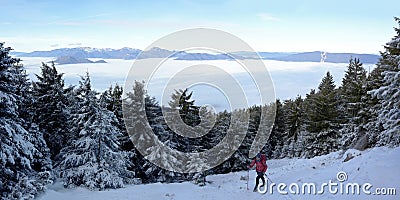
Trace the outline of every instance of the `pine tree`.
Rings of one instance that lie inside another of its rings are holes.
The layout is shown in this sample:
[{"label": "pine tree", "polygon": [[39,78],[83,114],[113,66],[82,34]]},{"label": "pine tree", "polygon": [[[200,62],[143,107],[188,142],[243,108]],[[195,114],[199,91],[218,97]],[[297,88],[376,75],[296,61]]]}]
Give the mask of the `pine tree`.
[{"label": "pine tree", "polygon": [[[167,146],[171,147],[167,138],[169,138],[169,133],[164,129],[164,125],[160,122],[160,118],[156,119],[159,113],[154,113],[156,105],[151,105],[148,100],[146,104],[146,91],[144,89],[144,83],[136,81],[133,87],[133,91],[126,93],[126,97],[123,99],[124,117],[128,132],[131,139],[134,143],[139,152],[137,155],[136,163],[140,163],[140,178],[143,178],[143,182],[173,182],[179,175],[175,172],[166,170],[160,167],[161,161],[164,166],[173,168],[173,167],[178,161],[174,155],[163,156],[162,154],[163,150],[161,145],[153,145],[158,144],[159,136]],[[147,109],[145,104],[153,108]],[[150,120],[148,120],[147,116],[150,116]],[[153,164],[156,161],[160,163]],[[157,130],[154,133],[153,130]]]},{"label": "pine tree", "polygon": [[173,144],[172,148],[175,148],[180,151],[185,152],[192,152],[196,151],[197,145],[192,138],[186,137],[186,135],[190,135],[195,136],[200,133],[201,129],[197,126],[200,124],[199,107],[194,105],[195,101],[191,99],[192,95],[191,91],[188,95],[188,89],[183,90],[175,90],[175,93],[171,95],[171,99],[168,103],[170,107],[165,110],[167,110],[165,118],[168,126],[166,130],[170,132],[170,144]]},{"label": "pine tree", "polygon": [[303,108],[302,110],[303,99],[299,95],[294,101],[292,100],[286,100],[285,103],[284,109],[286,113],[286,120],[287,134],[286,139],[289,150],[290,157],[295,157],[300,156],[301,152],[297,146],[296,147],[298,141],[299,135],[302,127],[303,121],[302,122],[303,114]]},{"label": "pine tree", "polygon": [[341,103],[341,110],[343,110],[342,114],[344,126],[342,130],[342,135],[341,144],[342,148],[347,148],[351,146],[349,145],[354,145],[355,141],[361,137],[365,136],[365,133],[363,129],[359,129],[361,124],[363,120],[363,114],[361,111],[366,107],[366,103],[363,101],[366,99],[367,91],[366,84],[367,80],[366,71],[363,67],[358,58],[354,59],[350,59],[349,64],[344,77],[342,81],[342,85],[339,89]]},{"label": "pine tree", "polygon": [[[225,110],[224,111],[217,114],[215,127],[213,127],[209,134],[208,134],[204,137],[208,137],[207,141],[209,141],[207,150],[208,149],[210,149],[220,143],[226,135],[231,124],[231,113]],[[210,170],[210,173],[214,173],[216,174],[223,173],[227,173],[232,171],[230,166],[231,166],[230,160],[228,160]],[[252,140],[250,139],[249,138],[247,142],[245,137],[244,141],[245,146],[247,144],[251,144]],[[217,156],[219,155],[214,155]]]},{"label": "pine tree", "polygon": [[381,68],[382,71],[383,81],[382,85],[377,89],[371,91],[372,95],[378,98],[381,106],[379,107],[377,120],[378,124],[382,124],[383,130],[379,135],[377,139],[377,145],[383,145],[396,146],[400,145],[400,138],[399,134],[400,130],[400,83],[400,18],[395,17],[395,21],[399,24],[399,28],[395,28],[397,35],[389,42],[385,46],[385,51],[381,55],[382,57],[379,61],[377,68]]},{"label": "pine tree", "polygon": [[127,169],[133,164],[128,160],[129,156],[127,152],[121,151],[118,138],[121,134],[118,128],[113,124],[117,124],[117,120],[114,114],[101,106],[99,101],[96,97],[97,93],[91,89],[90,78],[88,73],[82,79],[79,86],[76,91],[79,109],[77,113],[73,113],[73,121],[76,127],[73,131],[77,134],[76,136],[67,147],[63,148],[60,154],[61,158],[61,162],[56,166],[60,176],[64,181],[64,186],[68,187],[79,186],[83,186],[92,189],[119,188],[124,186],[124,183],[129,183],[135,175]]},{"label": "pine tree", "polygon": [[382,74],[383,70],[378,61],[377,67],[373,69],[371,73],[369,73],[367,78],[366,85],[366,91],[369,91],[362,99],[363,103],[364,101],[366,106],[359,111],[361,122],[359,130],[366,131],[367,143],[367,147],[374,147],[377,142],[377,136],[383,131],[383,127],[382,123],[378,121],[379,111],[382,105],[380,100],[375,96],[371,95],[370,91],[375,90],[379,88],[379,87],[383,85],[383,78]]},{"label": "pine tree", "polygon": [[50,183],[51,173],[47,170],[51,170],[51,163],[46,153],[48,150],[43,141],[42,135],[34,125],[26,125],[26,119],[29,123],[29,113],[27,110],[29,98],[24,95],[29,84],[28,84],[23,66],[19,64],[20,59],[12,58],[9,54],[11,48],[5,48],[3,43],[0,43],[0,138],[0,199],[24,199],[33,198],[38,193],[44,190],[46,185]]},{"label": "pine tree", "polygon": [[[209,136],[216,122],[216,115],[211,110],[206,107],[202,107],[199,109],[199,113],[201,120],[201,124],[199,124],[199,128],[201,128],[203,132],[207,134],[195,139],[192,143],[194,153],[199,153],[205,151],[212,148],[212,146],[209,146],[211,139]],[[203,170],[207,168],[212,168],[208,164],[207,160],[203,157],[193,155],[190,159],[194,162],[189,162],[187,168],[191,170],[199,171],[193,175],[194,183],[200,186],[205,186],[206,182],[206,176],[210,172]]]},{"label": "pine tree", "polygon": [[282,154],[282,150],[285,140],[284,136],[285,134],[286,128],[285,117],[286,119],[285,113],[283,109],[283,106],[280,100],[276,100],[276,113],[274,125],[269,140],[273,150],[272,155],[273,158],[280,158],[286,156]]},{"label": "pine tree", "polygon": [[107,90],[102,93],[100,97],[100,102],[103,107],[110,111],[114,113],[118,120],[118,124],[117,125],[121,131],[125,131],[125,126],[123,120],[122,106],[122,102],[123,88],[117,84],[114,87],[112,86]]},{"label": "pine tree", "polygon": [[112,86],[107,90],[102,93],[100,97],[100,102],[102,106],[103,107],[112,112],[113,112],[117,119],[117,123],[113,125],[118,127],[123,136],[118,140],[121,142],[122,148],[123,150],[128,151],[133,151],[134,147],[132,141],[131,141],[127,132],[123,118],[122,106],[122,102],[123,88],[117,84],[114,87]]},{"label": "pine tree", "polygon": [[41,70],[41,75],[36,75],[38,81],[32,83],[33,87],[32,91],[33,93],[34,101],[32,106],[35,110],[34,122],[38,124],[39,128],[44,134],[44,138],[50,150],[52,158],[55,158],[58,154],[61,148],[65,146],[68,142],[70,135],[68,131],[69,129],[69,125],[68,120],[70,119],[68,107],[69,107],[68,93],[71,89],[64,88],[63,74],[59,74],[56,69],[54,63],[50,66],[44,63],[43,62]]},{"label": "pine tree", "polygon": [[35,114],[35,110],[32,106],[34,100],[32,95],[31,88],[31,84],[25,69],[22,64],[17,63],[11,66],[10,71],[14,76],[14,81],[11,83],[13,88],[15,88],[15,95],[19,96],[17,103],[18,109],[18,113],[19,119],[23,122],[22,125],[33,137],[29,138],[31,143],[39,150],[40,154],[35,154],[34,159],[33,166],[36,171],[52,171],[52,162],[50,158],[50,151],[45,142],[43,137],[43,133],[39,129],[37,125],[33,122],[33,118]]},{"label": "pine tree", "polygon": [[307,112],[306,129],[310,134],[307,148],[308,150],[307,157],[312,157],[329,153],[338,149],[337,139],[339,138],[339,125],[338,118],[339,114],[337,110],[338,102],[336,93],[335,86],[332,76],[328,71],[326,75],[322,80],[318,88],[320,90],[316,93],[308,96],[307,101],[309,101],[307,107]]},{"label": "pine tree", "polygon": [[175,92],[171,97],[171,101],[169,102],[169,106],[173,109],[178,109],[179,111],[180,116],[184,123],[190,126],[196,126],[199,122],[198,113],[200,108],[194,105],[195,101],[191,99],[193,93],[191,91],[188,95],[188,89],[183,90],[179,89],[181,90],[175,90]]},{"label": "pine tree", "polygon": [[[204,149],[204,145],[202,143],[202,137],[190,138],[185,135],[180,134],[190,134],[194,135],[199,134],[203,131],[206,131],[206,127],[199,127],[201,121],[200,116],[200,107],[195,106],[195,100],[191,99],[193,93],[188,91],[188,89],[183,90],[181,89],[174,91],[176,92],[171,95],[171,99],[168,103],[170,107],[166,109],[168,113],[165,117],[167,123],[165,127],[169,134],[168,145],[175,149],[182,152],[191,153],[196,153]],[[190,160],[185,161],[184,168],[193,170],[202,168],[204,163],[206,163],[204,159],[194,155],[192,155]],[[197,178],[204,176],[200,173],[196,174],[190,173],[188,174],[176,174],[173,176],[181,176],[186,179],[190,179],[194,176]],[[173,113],[179,113],[179,116],[173,115]],[[203,110],[203,114],[207,114],[205,110]],[[207,121],[204,119],[203,123]]]},{"label": "pine tree", "polygon": [[350,59],[349,64],[344,77],[342,81],[342,85],[339,90],[341,99],[344,103],[345,111],[346,122],[359,123],[358,113],[363,106],[361,101],[363,96],[366,94],[366,72],[359,60],[360,59],[354,58],[356,59]]},{"label": "pine tree", "polygon": [[[191,91],[188,95],[188,89],[183,90],[182,89],[178,90],[175,90],[175,93],[171,95],[171,99],[169,103],[170,109],[170,115],[167,115],[166,118],[167,122],[172,122],[168,124],[172,130],[176,133],[182,132],[185,134],[189,134],[195,130],[191,128],[197,126],[200,122],[199,111],[199,107],[194,105],[195,101],[191,99],[192,95]],[[183,145],[187,148],[178,147],[179,150],[188,152],[193,151],[189,144],[189,138],[184,138],[178,137],[178,142],[183,142],[186,144],[180,144]],[[173,115],[174,112],[178,112],[180,116]],[[176,128],[175,125],[182,125]],[[197,133],[193,133],[190,135],[194,135]],[[179,123],[181,121],[184,123]]]}]

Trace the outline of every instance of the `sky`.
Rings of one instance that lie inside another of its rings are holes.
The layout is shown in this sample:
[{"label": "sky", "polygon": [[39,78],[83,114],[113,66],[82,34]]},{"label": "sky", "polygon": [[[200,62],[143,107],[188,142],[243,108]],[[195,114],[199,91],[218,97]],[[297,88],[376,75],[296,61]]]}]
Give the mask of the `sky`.
[{"label": "sky", "polygon": [[66,1],[42,0],[0,0],[1,15],[0,20],[0,42],[6,42],[5,46],[10,46],[16,51],[30,52],[37,50],[49,50],[59,48],[75,47],[118,48],[127,47],[143,49],[159,38],[179,30],[198,27],[219,29],[233,34],[241,38],[257,51],[284,52],[324,51],[331,52],[371,53],[377,54],[383,50],[383,45],[391,39],[395,34],[393,29],[396,25],[393,16],[400,16],[400,1],[396,0],[365,1],[357,0],[350,1],[346,0],[325,1],[319,0],[290,1],[286,0],[249,0],[219,1],[211,0],[133,1],[70,0]]}]

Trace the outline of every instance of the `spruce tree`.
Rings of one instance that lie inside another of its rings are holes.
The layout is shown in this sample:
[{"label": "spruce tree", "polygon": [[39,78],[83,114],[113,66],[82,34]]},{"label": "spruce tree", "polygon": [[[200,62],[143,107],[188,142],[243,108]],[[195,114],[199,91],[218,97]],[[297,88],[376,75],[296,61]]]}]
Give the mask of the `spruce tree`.
[{"label": "spruce tree", "polygon": [[119,138],[123,150],[128,151],[133,151],[134,147],[132,141],[131,141],[127,132],[123,118],[122,106],[122,102],[123,88],[117,84],[114,87],[112,86],[101,94],[100,99],[101,106],[112,112],[113,112],[117,119],[117,123],[113,125],[118,126],[118,128],[122,134],[121,138]]},{"label": "spruce tree", "polygon": [[328,71],[326,75],[322,80],[318,88],[320,90],[316,93],[308,96],[307,101],[309,101],[306,116],[307,116],[306,125],[306,129],[309,133],[307,148],[307,157],[312,157],[329,153],[338,149],[338,144],[337,140],[339,137],[339,123],[338,119],[339,115],[337,108],[338,108],[337,92],[335,86],[332,76]]},{"label": "spruce tree", "polygon": [[279,99],[277,99],[276,102],[276,113],[274,125],[269,140],[273,150],[272,155],[273,158],[279,158],[284,157],[286,156],[282,154],[282,150],[285,140],[284,136],[286,133],[285,134],[286,129],[286,125],[285,121],[286,114],[283,109],[283,105]]},{"label": "spruce tree", "polygon": [[346,122],[351,122],[356,124],[360,122],[359,121],[358,113],[363,106],[362,103],[362,98],[366,93],[366,78],[367,80],[366,72],[359,60],[360,59],[354,58],[356,59],[350,59],[348,67],[343,78],[341,87],[339,89],[340,97],[343,102],[345,110],[344,115],[345,113]]},{"label": "spruce tree", "polygon": [[60,177],[63,179],[65,187],[83,186],[92,189],[120,188],[124,186],[124,183],[130,183],[130,179],[131,181],[135,174],[128,170],[132,163],[128,160],[129,156],[127,152],[121,151],[120,144],[117,137],[122,134],[115,125],[117,120],[114,114],[101,106],[99,101],[96,96],[98,93],[91,89],[91,84],[88,72],[82,79],[79,86],[76,90],[78,108],[77,113],[73,113],[73,120],[75,127],[73,131],[76,135],[69,145],[62,149],[60,154],[61,162],[56,166]]},{"label": "spruce tree", "polygon": [[171,95],[171,99],[169,103],[169,105],[171,109],[177,109],[179,112],[180,117],[183,121],[186,124],[193,127],[199,124],[200,123],[199,112],[199,107],[194,105],[195,101],[191,99],[193,93],[191,91],[188,95],[188,89],[183,90],[182,89],[178,90],[175,90],[175,93]]},{"label": "spruce tree", "polygon": [[379,110],[381,109],[381,101],[375,96],[371,94],[371,90],[372,91],[377,89],[383,85],[383,78],[382,74],[383,70],[378,61],[377,67],[373,69],[371,73],[369,73],[367,78],[366,85],[366,89],[367,93],[362,99],[363,102],[365,102],[365,107],[359,112],[361,121],[359,128],[360,131],[366,131],[367,143],[367,147],[372,147],[376,145],[377,141],[377,136],[383,131],[383,127],[382,122],[378,121]]},{"label": "spruce tree", "polygon": [[340,107],[342,115],[344,126],[342,129],[342,135],[341,144],[342,148],[347,148],[351,146],[349,145],[354,145],[355,141],[361,137],[365,136],[365,131],[359,127],[362,122],[364,117],[362,111],[366,106],[365,100],[367,93],[367,78],[366,71],[363,67],[358,58],[354,59],[350,59],[344,78],[343,78],[341,87],[339,88],[340,100]]},{"label": "spruce tree", "polygon": [[103,92],[100,97],[100,102],[103,107],[110,111],[114,113],[118,120],[118,124],[116,124],[122,132],[123,131],[127,132],[125,130],[125,126],[123,120],[122,106],[122,102],[123,88],[117,84],[114,87],[110,85],[109,89]]},{"label": "spruce tree", "polygon": [[400,82],[400,18],[395,17],[395,21],[398,23],[399,27],[395,29],[397,35],[393,36],[395,37],[385,45],[385,52],[381,53],[382,58],[379,60],[377,68],[381,68],[382,71],[383,81],[382,85],[377,89],[371,91],[372,95],[378,98],[380,103],[377,120],[378,124],[382,124],[383,131],[378,135],[377,140],[377,145],[383,145],[396,146],[400,145],[400,135],[399,137],[400,129]]},{"label": "spruce tree", "polygon": [[0,199],[23,199],[34,198],[36,194],[44,190],[46,185],[51,182],[51,174],[49,170],[51,170],[51,163],[48,157],[48,149],[44,142],[42,134],[35,125],[30,123],[30,119],[28,110],[29,100],[28,94],[24,95],[28,90],[28,84],[23,66],[19,64],[20,60],[12,57],[9,54],[12,48],[2,46],[5,44],[0,43],[0,138]]},{"label": "spruce tree", "polygon": [[[195,101],[191,99],[192,95],[192,91],[189,94],[188,89],[183,90],[181,89],[175,91],[175,93],[171,95],[171,99],[168,104],[170,105],[168,113],[170,113],[166,116],[165,116],[168,123],[169,131],[173,133],[171,135],[171,139],[177,146],[173,147],[180,151],[185,152],[192,152],[196,150],[195,144],[191,144],[191,138],[185,137],[179,134],[191,134],[195,135],[193,128],[200,124],[199,107],[194,105]],[[173,115],[173,113],[179,113],[179,116]],[[182,121],[184,123],[178,123]]]},{"label": "spruce tree", "polygon": [[34,122],[38,124],[39,129],[44,132],[44,138],[50,150],[53,159],[57,156],[60,151],[67,143],[70,136],[69,131],[69,121],[70,117],[69,112],[69,108],[70,102],[67,95],[70,89],[64,87],[64,81],[62,77],[64,75],[58,73],[53,62],[50,66],[44,63],[42,64],[41,71],[41,75],[36,75],[38,81],[32,83],[33,87],[32,89],[34,100],[32,107],[35,111]]},{"label": "spruce tree", "polygon": [[296,157],[300,155],[301,153],[298,147],[298,142],[302,142],[303,141],[298,141],[299,135],[302,127],[303,121],[302,119],[304,114],[303,113],[303,107],[302,109],[303,99],[299,95],[294,101],[292,100],[287,100],[286,99],[284,108],[285,106],[286,119],[285,121],[287,129],[287,140],[286,138],[287,145],[289,149],[288,154],[289,152],[290,157]]},{"label": "spruce tree", "polygon": [[[169,147],[175,146],[176,143],[168,141],[170,133],[163,128],[165,128],[160,119],[152,118],[159,115],[159,113],[153,113],[156,109],[147,109],[146,104],[150,106],[148,101],[146,101],[146,92],[144,89],[144,83],[142,82],[135,81],[132,91],[126,93],[123,103],[124,118],[130,138],[134,141],[136,150],[137,148],[140,152],[135,161],[141,163],[140,171],[142,171],[140,176],[144,182],[173,182],[179,178],[179,174],[173,171],[168,171],[147,160],[163,162],[164,166],[172,166],[176,164],[176,155],[172,155],[164,156],[160,154],[164,149],[159,149],[160,145],[152,145],[158,143],[159,138]],[[149,121],[148,119],[147,112],[151,116]],[[156,128],[157,131],[153,132]]]},{"label": "spruce tree", "polygon": [[[231,124],[231,113],[225,110],[222,112],[218,113],[216,119],[216,123],[210,133],[205,136],[205,137],[209,137],[208,149],[210,149],[218,144],[226,135]],[[222,173],[226,173],[231,172],[231,160],[226,160],[226,161],[210,170],[211,173],[215,173],[217,174]],[[246,137],[244,140],[244,144],[247,145],[251,144],[252,140],[251,139]],[[252,129],[252,126],[250,124],[249,129]],[[217,156],[219,155],[214,155]]]}]

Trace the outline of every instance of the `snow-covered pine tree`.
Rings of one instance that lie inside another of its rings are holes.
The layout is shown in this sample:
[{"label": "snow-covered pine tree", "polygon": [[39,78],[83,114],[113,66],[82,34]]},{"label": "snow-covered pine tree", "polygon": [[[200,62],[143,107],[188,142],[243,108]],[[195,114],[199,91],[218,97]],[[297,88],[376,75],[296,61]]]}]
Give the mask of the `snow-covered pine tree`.
[{"label": "snow-covered pine tree", "polygon": [[[5,44],[0,43],[0,139],[0,199],[25,199],[34,198],[36,194],[44,190],[46,185],[50,183],[51,173],[47,170],[51,170],[51,162],[47,156],[48,149],[45,144],[42,135],[33,124],[26,125],[27,120],[29,123],[29,113],[27,109],[29,102],[28,94],[24,95],[28,88],[28,84],[24,69],[19,63],[20,59],[12,58],[9,54],[11,48],[2,46]],[[30,127],[28,131],[26,127]]]},{"label": "snow-covered pine tree", "polygon": [[[198,126],[201,120],[199,114],[200,110],[200,106],[195,106],[195,100],[192,99],[192,94],[187,88],[183,90],[181,89],[177,90],[171,95],[171,99],[168,103],[170,107],[168,112],[178,112],[180,118],[184,124],[190,127],[195,127],[199,129],[202,127]],[[201,151],[204,147],[203,141],[203,137],[193,138],[185,137],[177,134],[174,130],[176,128],[186,134],[193,129],[187,129],[183,127],[174,127],[175,123],[180,119],[168,119],[167,122],[173,122],[166,125],[169,127],[165,127],[169,134],[170,138],[167,144],[174,146],[173,148],[177,149],[178,151],[192,153]],[[204,158],[196,157],[195,156],[191,158],[197,161],[186,163],[184,164],[187,169],[198,169],[202,167],[201,163],[206,163],[200,161]],[[196,174],[191,173],[187,174],[177,174],[174,176],[181,176],[189,180],[193,178],[193,176],[202,177],[201,174]]]},{"label": "snow-covered pine tree", "polygon": [[372,95],[380,100],[381,105],[378,111],[378,116],[377,118],[378,124],[382,124],[384,130],[380,133],[377,139],[377,145],[399,146],[400,144],[400,97],[400,18],[395,17],[395,21],[397,22],[399,27],[395,28],[396,34],[392,40],[385,45],[385,52],[381,53],[382,58],[379,61],[377,68],[382,68],[383,83],[378,89],[371,91]]},{"label": "snow-covered pine tree", "polygon": [[[238,150],[235,151],[234,154],[222,165],[226,168],[224,173],[232,172],[247,169],[249,152],[251,146],[258,131],[260,120],[262,106],[256,105],[246,109],[240,109],[232,111],[231,116],[230,129],[227,130],[227,135],[231,131],[237,135],[235,136],[240,136],[239,134],[242,130],[246,130],[246,135],[240,145]],[[234,141],[237,139],[231,139],[229,143],[231,149],[235,145]],[[239,117],[237,120],[232,119],[235,115]],[[248,122],[245,118],[249,117]]]},{"label": "snow-covered pine tree", "polygon": [[69,105],[70,101],[67,95],[70,92],[71,88],[64,88],[64,81],[62,77],[64,75],[58,73],[53,62],[50,66],[42,62],[41,75],[36,75],[38,81],[32,83],[33,88],[32,92],[34,99],[32,107],[35,111],[34,122],[38,124],[39,128],[44,134],[44,138],[50,150],[53,160],[59,152],[67,143],[70,136],[68,119],[70,119],[69,110]]},{"label": "snow-covered pine tree", "polygon": [[131,141],[127,132],[123,118],[122,106],[122,102],[123,88],[117,84],[114,87],[112,86],[101,94],[100,99],[101,106],[112,112],[113,112],[117,119],[117,124],[113,124],[118,127],[123,136],[119,139],[120,142],[123,150],[128,151],[135,152],[134,147],[132,141]]},{"label": "snow-covered pine tree", "polygon": [[356,59],[351,58],[343,79],[341,87],[339,88],[340,102],[340,106],[343,111],[341,115],[342,115],[344,125],[341,131],[342,137],[340,143],[341,148],[347,149],[356,142],[361,137],[366,136],[366,132],[362,129],[359,129],[361,124],[363,115],[360,111],[366,107],[366,103],[364,101],[367,94],[367,90],[366,86],[367,78],[366,70],[363,68],[362,64],[359,59],[355,58]]},{"label": "snow-covered pine tree", "polygon": [[[145,103],[145,110],[146,116],[144,116],[151,128],[154,134],[158,136],[159,140],[169,147],[174,147],[178,146],[175,140],[173,142],[170,137],[172,133],[168,128],[168,126],[165,122],[162,112],[162,110],[155,98],[151,97],[144,93],[138,92],[138,90],[142,90],[142,84],[137,84],[135,87],[136,94],[143,94]],[[177,173],[168,171],[157,166],[147,160],[140,155],[142,154],[138,154],[139,156],[135,159],[140,163],[144,164],[138,164],[139,171],[143,171],[141,178],[146,182],[171,182],[178,181],[178,177],[181,177]]]},{"label": "snow-covered pine tree", "polygon": [[298,137],[302,138],[302,142],[303,144],[301,157],[311,157],[309,151],[310,147],[309,146],[309,142],[313,140],[314,136],[314,135],[309,132],[307,127],[311,124],[310,118],[310,114],[314,112],[313,110],[314,108],[314,102],[313,97],[314,99],[316,95],[316,91],[315,89],[311,89],[309,93],[308,93],[303,101],[302,105],[303,113],[303,120],[302,118],[303,123],[301,129],[300,136]]},{"label": "snow-covered pine tree", "polygon": [[122,106],[122,102],[123,88],[117,84],[114,87],[112,86],[101,94],[100,98],[100,102],[103,107],[110,111],[114,113],[118,120],[118,124],[117,125],[120,130],[126,132],[124,123],[123,119]]},{"label": "snow-covered pine tree", "polygon": [[18,113],[19,119],[23,122],[22,125],[33,137],[29,138],[31,143],[35,146],[40,153],[34,154],[34,159],[33,166],[36,171],[52,171],[52,162],[50,158],[50,151],[46,144],[44,139],[43,134],[39,129],[37,125],[32,121],[36,111],[32,106],[34,100],[31,91],[31,84],[29,80],[28,75],[22,64],[17,63],[17,64],[11,66],[10,71],[14,76],[14,80],[11,84],[15,89],[15,95],[19,96],[17,104],[18,106]]},{"label": "snow-covered pine tree", "polygon": [[[225,140],[229,141],[225,144],[224,149],[220,149],[215,155],[208,155],[214,159],[225,160],[225,161],[216,167],[211,170],[215,173],[227,173],[241,170],[245,169],[248,164],[248,154],[254,138],[257,132],[258,125],[255,121],[259,121],[259,117],[257,118],[261,111],[261,106],[254,106],[247,109],[238,109],[234,110],[230,113],[226,112],[219,113],[217,120],[216,126],[211,133],[216,140],[212,142],[215,147],[219,142]],[[229,149],[233,149],[239,140],[238,139],[242,135],[238,135],[243,132],[244,136],[244,139],[237,150],[228,158],[220,156],[222,155],[228,155]],[[245,119],[251,119],[248,121]],[[230,135],[228,139],[228,134]],[[236,119],[232,119],[235,117]]]},{"label": "snow-covered pine tree", "polygon": [[310,134],[308,138],[307,145],[307,150],[306,157],[312,157],[327,154],[333,151],[338,150],[339,127],[338,118],[339,114],[337,109],[338,107],[338,103],[335,86],[332,76],[328,71],[326,75],[322,80],[318,88],[320,90],[316,93],[308,96],[307,100],[306,129]]},{"label": "snow-covered pine tree", "polygon": [[14,74],[14,81],[11,83],[15,89],[15,94],[21,97],[17,100],[20,100],[17,102],[18,106],[18,111],[19,117],[23,120],[33,121],[32,120],[32,111],[33,110],[28,107],[31,106],[33,100],[32,98],[31,89],[31,85],[29,81],[28,76],[22,64],[17,63],[12,65],[10,69],[9,69],[12,74]]},{"label": "snow-covered pine tree", "polygon": [[302,123],[301,119],[303,115],[302,111],[302,105],[303,99],[299,95],[294,101],[292,100],[286,100],[284,103],[286,108],[287,116],[286,126],[288,129],[289,137],[294,137],[295,141],[296,140],[301,127]]},{"label": "snow-covered pine tree", "polygon": [[122,116],[122,100],[123,88],[117,84],[113,87],[112,85],[106,90],[102,93],[100,98],[102,106],[106,107],[109,111],[111,111],[117,116],[123,117]]},{"label": "snow-covered pine tree", "polygon": [[273,150],[271,153],[272,158],[281,158],[287,156],[282,154],[282,150],[285,140],[285,135],[286,127],[285,118],[286,118],[285,114],[286,114],[283,109],[283,105],[279,99],[277,99],[276,102],[276,112],[274,125],[269,139],[271,146]]},{"label": "snow-covered pine tree", "polygon": [[[211,125],[215,125],[216,119],[216,115],[210,110],[206,107],[200,107],[199,110],[199,114],[201,117],[201,121],[204,125],[199,125],[200,129],[201,127],[204,133],[205,131],[207,134],[199,138],[196,138],[193,145],[194,147],[193,152],[197,153],[205,151],[212,148],[209,144],[211,140],[211,138],[206,136],[210,133],[213,127],[215,127]],[[206,159],[195,155],[191,157],[192,162],[188,162],[187,168],[190,169],[197,169],[198,172],[194,174],[192,178],[194,181],[194,183],[199,185],[200,186],[204,186],[206,183],[206,177],[209,172],[204,170],[205,168],[209,168],[210,166],[208,164]]]},{"label": "snow-covered pine tree", "polygon": [[[142,181],[146,183],[153,182],[173,182],[176,177],[176,172],[166,170],[145,159],[158,160],[168,166],[168,165],[172,166],[175,161],[174,156],[164,157],[158,153],[163,149],[157,149],[157,147],[151,144],[157,143],[158,138],[171,148],[168,144],[169,132],[164,129],[164,122],[158,105],[150,98],[146,98],[146,92],[144,89],[144,83],[142,82],[135,81],[132,91],[126,93],[126,96],[123,100],[123,107],[125,123],[131,140],[135,141],[135,148],[141,150],[134,161],[137,165],[140,172],[138,177],[142,178]],[[155,135],[159,137],[154,137]]]},{"label": "snow-covered pine tree", "polygon": [[366,82],[367,76],[366,71],[362,65],[359,59],[355,58],[351,58],[343,79],[341,87],[339,89],[340,97],[344,105],[345,111],[344,113],[346,122],[359,123],[359,119],[358,114],[359,110],[363,107],[361,102],[362,98],[366,93],[365,88],[366,90]]},{"label": "snow-covered pine tree", "polygon": [[[231,123],[231,113],[225,110],[217,114],[216,120],[216,124],[208,134],[203,137],[207,137],[206,141],[209,141],[207,150],[208,149],[210,149],[218,144],[226,135],[228,130]],[[228,160],[223,163],[213,168],[209,171],[212,174],[218,174],[231,172],[230,161]],[[244,143],[244,145],[249,144],[252,142],[250,141],[246,142],[246,137]],[[217,156],[219,155],[214,155]]]},{"label": "snow-covered pine tree", "polygon": [[[230,166],[225,173],[229,172],[242,170],[246,170],[248,165],[249,160],[248,156],[249,154],[250,148],[254,140],[257,133],[260,121],[261,113],[261,106],[257,105],[255,105],[247,109],[247,113],[248,111],[250,115],[249,123],[248,121],[248,127],[247,131],[246,136],[236,152],[234,154],[228,161]],[[240,126],[246,126],[245,122],[239,122],[243,125]],[[238,122],[234,122],[237,124]],[[231,124],[233,124],[232,121]]]},{"label": "snow-covered pine tree", "polygon": [[[367,92],[367,94],[361,98],[364,103],[365,103],[365,107],[361,109],[359,113],[361,121],[360,125],[359,130],[366,130],[367,147],[372,147],[376,145],[377,141],[377,137],[383,130],[382,123],[377,120],[381,106],[381,101],[375,96],[371,95],[371,93]],[[383,75],[382,77],[383,68],[379,67],[379,61],[376,68],[375,68],[368,74],[366,84],[366,91],[372,91],[377,89],[383,85]]]},{"label": "snow-covered pine tree", "polygon": [[194,105],[195,100],[191,99],[192,96],[192,92],[189,93],[188,89],[180,89],[174,91],[176,92],[171,95],[171,99],[168,103],[170,107],[168,111],[170,113],[178,112],[179,116],[174,115],[170,114],[166,116],[167,122],[173,122],[168,124],[169,128],[168,130],[171,132],[171,137],[170,141],[174,141],[174,144],[178,144],[175,148],[180,151],[185,152],[193,152],[196,148],[196,144],[190,141],[193,139],[179,135],[175,132],[180,131],[186,134],[190,131],[194,131],[192,129],[188,129],[182,126],[180,127],[175,127],[175,125],[178,125],[180,120],[186,125],[190,127],[196,127],[200,122],[199,111],[199,107]]},{"label": "snow-covered pine tree", "polygon": [[135,174],[127,169],[132,165],[127,152],[121,151],[120,144],[117,139],[121,134],[120,130],[116,127],[117,120],[114,114],[101,106],[96,96],[98,93],[91,89],[91,84],[88,72],[82,79],[79,86],[76,91],[78,101],[77,102],[79,108],[76,113],[73,113],[73,123],[76,125],[73,131],[76,135],[69,145],[62,149],[60,156],[60,162],[57,166],[58,175],[63,179],[65,187],[82,186],[92,189],[120,188],[124,186],[124,183],[130,183]]},{"label": "snow-covered pine tree", "polygon": [[289,155],[285,156],[293,157],[297,157],[301,155],[300,149],[302,149],[295,145],[297,145],[300,132],[302,127],[303,121],[302,122],[303,115],[304,115],[302,106],[303,102],[303,100],[300,95],[294,100],[286,100],[284,103],[284,108],[286,115],[286,119],[285,121],[287,129],[287,137],[286,141],[289,149],[288,150]]}]

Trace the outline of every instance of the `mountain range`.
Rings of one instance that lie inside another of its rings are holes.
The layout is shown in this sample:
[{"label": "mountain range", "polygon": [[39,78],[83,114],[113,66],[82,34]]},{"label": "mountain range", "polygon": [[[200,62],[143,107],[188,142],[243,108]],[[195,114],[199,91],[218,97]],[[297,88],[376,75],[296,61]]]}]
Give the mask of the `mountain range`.
[{"label": "mountain range", "polygon": [[[149,50],[144,51],[137,49],[125,47],[120,49],[102,48],[80,47],[74,48],[63,48],[46,51],[34,51],[29,53],[23,52],[13,52],[13,54],[19,57],[60,57],[67,56],[79,59],[95,58],[110,59],[136,59],[140,55],[140,59],[153,58],[158,58],[171,57],[177,60],[232,60],[232,54],[238,59],[256,59],[257,57],[254,52],[230,52],[230,55],[223,53],[216,54],[204,53],[195,53],[183,51],[178,51],[163,49],[158,47],[154,47]],[[313,52],[257,52],[262,59],[269,60],[300,62],[321,62],[321,51],[315,51]],[[359,58],[362,63],[375,64],[378,60],[380,56],[373,54],[341,53],[331,53],[327,52],[325,62],[340,63],[348,63],[350,58]]]},{"label": "mountain range", "polygon": [[[348,63],[351,57],[352,58],[359,58],[362,63],[374,64],[378,62],[379,57],[378,55],[370,54],[366,54],[344,53],[326,53],[326,57],[325,62],[338,63]],[[319,51],[315,51],[313,52],[307,52],[291,54],[285,56],[279,57],[271,58],[272,60],[287,61],[308,62],[317,62],[321,60],[321,52]]]}]

